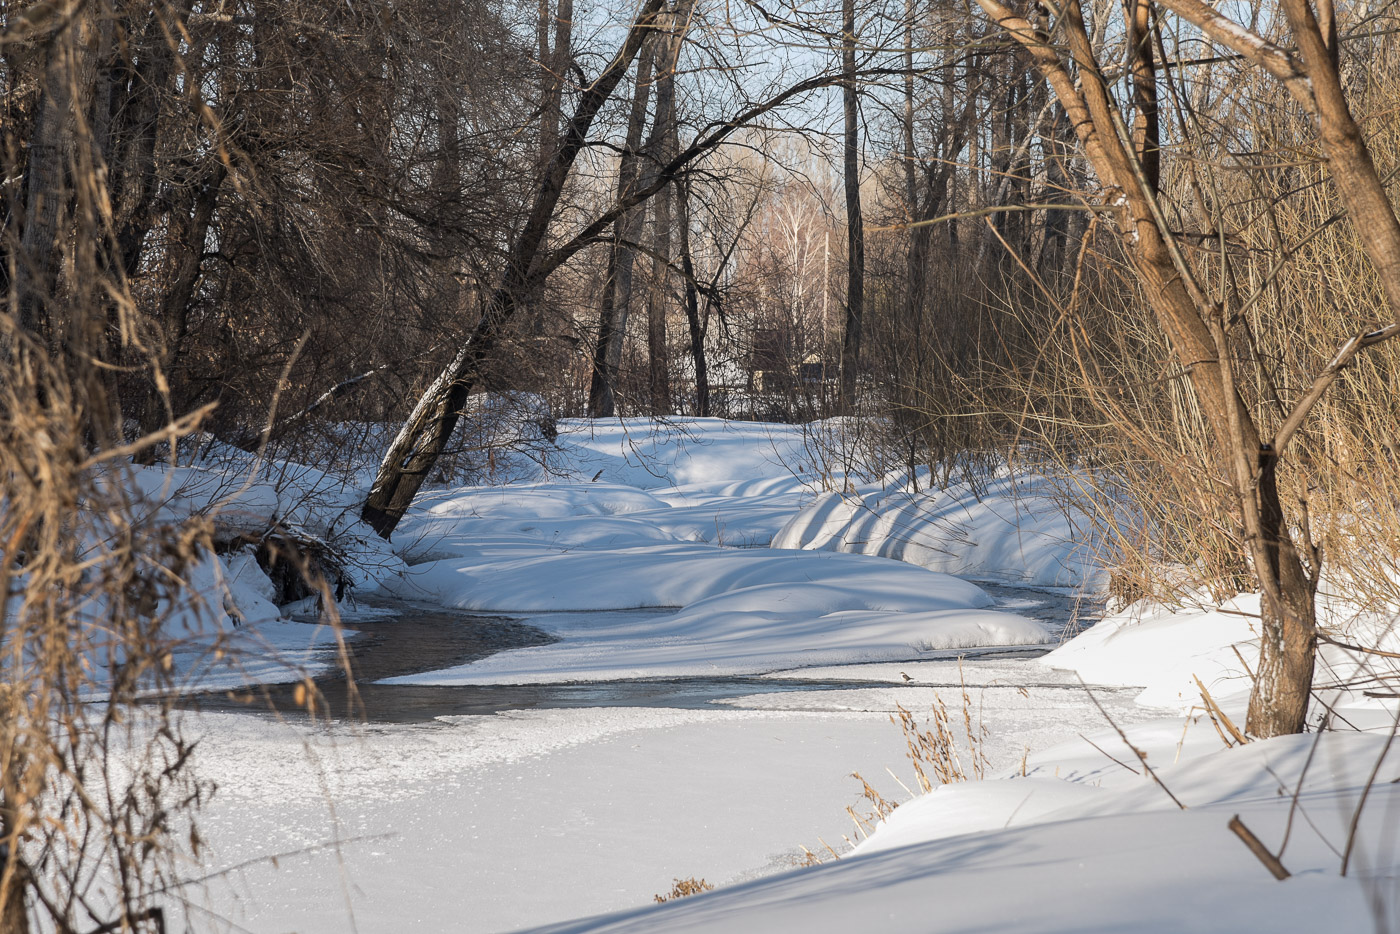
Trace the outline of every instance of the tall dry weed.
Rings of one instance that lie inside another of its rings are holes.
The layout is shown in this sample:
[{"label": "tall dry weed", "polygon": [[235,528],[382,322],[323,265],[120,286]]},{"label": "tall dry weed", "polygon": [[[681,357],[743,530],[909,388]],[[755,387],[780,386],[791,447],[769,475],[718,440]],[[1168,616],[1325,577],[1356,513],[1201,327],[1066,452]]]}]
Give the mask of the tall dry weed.
[{"label": "tall dry weed", "polygon": [[140,703],[143,697],[169,692],[175,672],[174,656],[197,632],[201,616],[186,592],[187,573],[210,553],[208,521],[164,522],[133,499],[121,475],[128,450],[101,453],[92,446],[90,424],[70,393],[72,383],[19,335],[11,335],[13,356],[0,395],[0,577],[5,597],[0,612],[0,913],[6,934],[30,930],[145,929],[160,922],[164,908],[157,893],[177,882],[176,851],[198,852],[200,837],[189,816],[213,791],[190,770],[193,745],[166,703]]}]

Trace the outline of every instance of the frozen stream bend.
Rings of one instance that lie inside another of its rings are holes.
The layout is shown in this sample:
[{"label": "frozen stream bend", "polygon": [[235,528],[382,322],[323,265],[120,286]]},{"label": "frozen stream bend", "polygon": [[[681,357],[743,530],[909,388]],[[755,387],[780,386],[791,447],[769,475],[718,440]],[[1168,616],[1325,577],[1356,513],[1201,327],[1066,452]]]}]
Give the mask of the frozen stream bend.
[{"label": "frozen stream bend", "polygon": [[[368,720],[322,722],[202,710],[201,772],[221,785],[201,824],[215,874],[201,898],[214,914],[255,931],[505,931],[645,904],[691,875],[718,885],[778,872],[856,832],[844,809],[860,804],[856,770],[894,801],[914,782],[902,733],[888,721],[897,703],[925,719],[937,691],[957,711],[965,679],[993,768],[1015,769],[1026,747],[1042,748],[1104,725],[1075,678],[1048,671],[1024,655],[1067,619],[1063,598],[1049,597],[1050,633],[1031,619],[1046,597],[1010,591],[995,594],[1004,611],[986,607],[987,595],[954,575],[1073,586],[1097,574],[1091,537],[1073,525],[1032,478],[999,475],[973,496],[961,488],[919,492],[834,474],[810,428],[678,419],[664,427],[642,420],[562,425],[554,468],[575,481],[526,476],[503,486],[441,490],[425,496],[395,534],[393,560],[408,564],[381,579],[379,592],[463,615],[430,635],[475,628],[497,643],[408,650],[406,639],[365,640],[359,652]],[[1098,694],[1119,723],[1143,719],[1128,690]],[[466,622],[469,613],[518,610],[519,624]],[[817,475],[850,495],[823,494],[811,478]],[[403,624],[363,622],[384,635]],[[614,611],[621,606],[682,609]]]},{"label": "frozen stream bend", "polygon": [[[326,725],[209,711],[202,768],[222,786],[200,824],[218,867],[243,866],[207,884],[197,903],[251,930],[323,930],[504,931],[648,903],[676,879],[695,876],[719,885],[787,869],[824,841],[841,849],[843,835],[857,835],[843,808],[860,804],[854,770],[897,801],[907,797],[888,771],[913,786],[901,733],[887,721],[896,704],[923,715],[938,693],[956,707],[962,680],[989,735],[986,750],[994,768],[1014,768],[1026,746],[1042,747],[1103,726],[1076,679],[1032,665],[1027,658],[983,654],[963,661],[940,657],[733,678],[526,686],[378,686],[365,693],[370,722]],[[1027,614],[1065,612],[1065,597],[1001,590],[998,602]],[[1147,717],[1126,689],[1095,692],[1114,719],[1127,724]],[[466,713],[430,713],[444,703]]]},{"label": "frozen stream bend", "polygon": [[[999,591],[1000,611],[968,579],[998,578],[1042,586],[1089,586],[1103,578],[1094,535],[1062,510],[1058,484],[1007,470],[972,487],[844,477],[807,442],[839,426],[777,426],[685,419],[671,423],[584,421],[564,425],[549,470],[502,478],[504,486],[439,490],[425,497],[389,544],[363,535],[363,590],[421,603],[451,620],[363,624],[402,636],[417,625],[430,640],[364,638],[357,646],[370,718],[312,722],[205,709],[189,716],[199,774],[220,787],[200,816],[201,858],[163,905],[175,930],[500,932],[647,905],[678,878],[702,877],[722,891],[619,923],[631,931],[678,930],[699,919],[715,932],[926,930],[1157,930],[1372,930],[1361,888],[1337,876],[1334,846],[1384,737],[1326,735],[1309,782],[1311,820],[1295,823],[1287,793],[1315,744],[1277,740],[1226,751],[1207,718],[1166,717],[1137,703],[1185,709],[1199,678],[1241,717],[1258,601],[1245,595],[1219,607],[1116,615],[1096,624],[1050,659],[1103,682],[1146,689],[1095,689],[1099,711],[1076,679],[1025,655],[1056,636],[1034,620],[1037,595]],[[808,873],[774,874],[856,832],[845,808],[864,809],[855,770],[888,799],[905,803],[913,772],[890,714],[899,703],[925,722],[937,691],[959,725],[964,682],[972,716],[985,730],[989,781],[951,785],[900,808],[857,858]],[[326,632],[280,620],[252,555],[221,556],[209,579],[223,575],[250,638],[278,651],[246,654],[257,682],[319,659]],[[247,489],[239,506],[327,530],[359,502],[359,492],[291,500],[319,504],[307,514],[269,483]],[[1276,842],[1293,826],[1283,889],[1226,827],[1236,813],[1261,837]],[[1192,807],[1181,813],[1143,773],[1104,753],[1125,741],[1103,721],[1109,715]],[[1381,701],[1353,696],[1346,717],[1387,731],[1393,722]],[[516,610],[519,621],[467,622],[470,613]],[[1367,624],[1391,633],[1394,620],[1380,613]]]},{"label": "frozen stream bend", "polygon": [[[743,707],[748,695],[793,692],[843,691],[884,680],[892,687],[915,690],[922,687],[959,688],[958,673],[933,675],[906,682],[903,669],[881,676],[890,666],[829,666],[756,674],[518,684],[419,684],[409,676],[462,665],[501,651],[557,641],[548,632],[510,617],[474,615],[383,598],[366,606],[367,612],[348,621],[348,646],[356,679],[354,699],[342,674],[336,667],[316,679],[330,717],[376,723],[423,723],[450,716],[494,714],[511,710],[604,707],[661,707],[702,709],[715,704]],[[983,582],[978,585],[997,598],[997,607],[1041,621],[1057,637],[1066,629],[1091,623],[1099,607],[1065,592],[1042,591]],[[241,701],[226,692],[212,692],[193,700],[200,709],[238,711],[260,716],[301,715],[293,683],[264,685]],[[929,651],[910,658],[905,666],[960,658],[988,660],[1036,657],[1045,653],[1046,645]],[[1080,690],[1078,683],[1045,682],[1043,671],[1026,674],[1043,688]],[[667,609],[612,612],[639,620],[670,614]],[[532,620],[547,627],[548,616]]]}]

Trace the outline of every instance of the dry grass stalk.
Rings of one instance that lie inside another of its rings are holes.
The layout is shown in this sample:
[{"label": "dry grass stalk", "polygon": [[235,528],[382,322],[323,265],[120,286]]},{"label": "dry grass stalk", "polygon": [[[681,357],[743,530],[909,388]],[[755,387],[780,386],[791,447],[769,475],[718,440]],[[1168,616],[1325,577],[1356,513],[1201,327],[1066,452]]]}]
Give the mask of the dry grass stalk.
[{"label": "dry grass stalk", "polygon": [[874,816],[883,821],[899,806],[897,802],[890,802],[882,796],[856,771],[850,775],[862,783],[862,797],[872,805]]},{"label": "dry grass stalk", "polygon": [[850,775],[862,783],[862,797],[870,806],[870,811],[864,814],[858,813],[854,806],[846,806],[846,812],[863,838],[868,838],[874,831],[876,824],[884,820],[899,806],[897,802],[891,802],[886,799],[863,778],[857,771]]},{"label": "dry grass stalk", "polygon": [[973,725],[970,712],[971,699],[963,689],[963,735],[961,739],[952,726],[952,720],[946,705],[936,692],[928,728],[922,728],[911,712],[896,703],[898,717],[891,716],[890,721],[901,728],[907,744],[907,754],[923,792],[928,793],[935,785],[984,779],[988,762],[984,750],[985,728]]},{"label": "dry grass stalk", "polygon": [[663,903],[673,900],[694,895],[713,890],[714,886],[703,879],[698,879],[694,877],[689,877],[685,879],[674,879],[674,884],[668,893],[655,895],[654,900],[658,903]]},{"label": "dry grass stalk", "polygon": [[[1219,732],[1222,726],[1227,731],[1237,744],[1243,745],[1250,741],[1245,734],[1235,725],[1231,719],[1215,701],[1199,677],[1192,676],[1197,684],[1203,700],[1207,713]],[[1231,745],[1230,741],[1226,741],[1227,747]]]}]

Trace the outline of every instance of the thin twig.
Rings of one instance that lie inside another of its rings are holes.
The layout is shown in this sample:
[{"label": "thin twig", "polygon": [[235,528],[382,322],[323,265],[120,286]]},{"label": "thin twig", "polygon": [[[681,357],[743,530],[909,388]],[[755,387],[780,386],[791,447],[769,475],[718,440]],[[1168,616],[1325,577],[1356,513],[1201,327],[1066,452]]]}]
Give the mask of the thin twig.
[{"label": "thin twig", "polygon": [[1396,717],[1392,725],[1381,753],[1377,758],[1365,785],[1350,822],[1347,843],[1344,850],[1341,867],[1341,875],[1345,877],[1348,871],[1350,859],[1357,837],[1360,817],[1383,762],[1386,758],[1400,728],[1400,710],[1397,710]]},{"label": "thin twig", "polygon": [[1279,881],[1289,878],[1291,874],[1283,865],[1279,859],[1245,826],[1237,813],[1229,823],[1229,829],[1237,835],[1260,861],[1274,876]]},{"label": "thin twig", "polygon": [[1094,695],[1087,684],[1079,677],[1080,683],[1088,696],[1095,706],[1123,741],[1139,760],[1146,772],[1153,780],[1171,799],[1181,810],[1186,810],[1187,806],[1178,799],[1164,783],[1148,763],[1146,754],[1140,749],[1131,743],[1122,729],[1111,718]]},{"label": "thin twig", "polygon": [[1300,772],[1291,801],[1283,839],[1279,846],[1278,855],[1280,859],[1286,849],[1291,833],[1295,814],[1298,809],[1299,801],[1303,784],[1323,735],[1328,725],[1327,715],[1323,714],[1319,719],[1318,727],[1308,755]]},{"label": "thin twig", "polygon": [[1104,756],[1125,769],[1137,775],[1141,775],[1142,773],[1113,756],[1079,732],[1078,737],[1087,743]]}]

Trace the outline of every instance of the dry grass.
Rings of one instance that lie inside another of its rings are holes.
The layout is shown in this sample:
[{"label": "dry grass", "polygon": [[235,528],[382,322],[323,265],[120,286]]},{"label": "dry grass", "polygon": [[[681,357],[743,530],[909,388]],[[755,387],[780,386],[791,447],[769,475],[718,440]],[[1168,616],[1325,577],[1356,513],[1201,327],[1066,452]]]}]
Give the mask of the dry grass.
[{"label": "dry grass", "polygon": [[[890,716],[890,721],[900,727],[906,741],[908,758],[913,766],[918,786],[925,795],[937,785],[983,779],[989,764],[983,748],[987,733],[978,716],[975,724],[972,698],[964,686],[961,692],[961,718],[951,712],[936,691],[928,727],[922,726],[911,712],[896,703],[897,715]],[[855,805],[847,806],[846,813],[852,820],[856,834],[862,839],[870,838],[879,823],[887,819],[899,806],[899,802],[886,798],[859,773],[850,776],[861,783],[860,799],[866,806],[859,811]],[[802,846],[805,858],[801,865],[808,866],[842,858],[830,844],[821,840],[825,855]],[[914,792],[891,770],[890,775],[912,799]],[[842,838],[853,849],[857,842],[850,837]]]},{"label": "dry grass", "polygon": [[166,705],[137,703],[141,697],[169,691],[174,682],[173,655],[197,632],[199,615],[186,594],[185,575],[209,552],[209,523],[202,520],[169,524],[128,498],[122,458],[92,454],[89,428],[63,380],[38,356],[21,347],[0,398],[0,491],[7,508],[0,512],[0,580],[7,598],[0,616],[0,781],[0,840],[7,855],[0,884],[0,929],[16,934],[34,927],[67,930],[109,922],[141,931],[162,915],[156,892],[173,883],[176,850],[198,851],[200,838],[189,817],[213,790],[190,771],[192,744]]},{"label": "dry grass", "polygon": [[[142,316],[118,256],[107,170],[81,100],[90,40],[107,14],[102,3],[72,9],[73,22],[45,41],[44,97],[73,112],[55,125],[50,147],[33,146],[30,153],[57,152],[56,163],[27,163],[32,176],[30,213],[44,221],[40,205],[57,205],[47,240],[41,224],[3,226],[5,308],[0,313],[0,420],[0,933],[163,930],[165,909],[182,901],[183,878],[203,847],[195,816],[215,789],[193,770],[195,741],[172,706],[183,661],[224,656],[228,648],[189,581],[213,555],[212,515],[178,519],[153,508],[134,477],[132,464],[195,433],[212,404],[181,417],[172,411],[158,328]],[[136,380],[165,414],[148,420],[121,398],[120,385]],[[10,152],[0,155],[8,178],[22,178]]]},{"label": "dry grass", "polygon": [[694,877],[689,877],[685,879],[673,879],[674,883],[670,891],[665,894],[658,894],[654,896],[654,902],[663,903],[677,899],[694,895],[713,890],[714,886],[703,879],[698,879]]},{"label": "dry grass", "polygon": [[984,779],[988,763],[984,749],[986,730],[979,721],[974,727],[971,698],[964,687],[962,694],[962,714],[958,726],[941,697],[936,694],[927,727],[922,727],[911,712],[897,704],[898,718],[891,714],[890,721],[901,728],[907,745],[907,756],[913,766],[920,788],[927,794],[936,785]]}]

